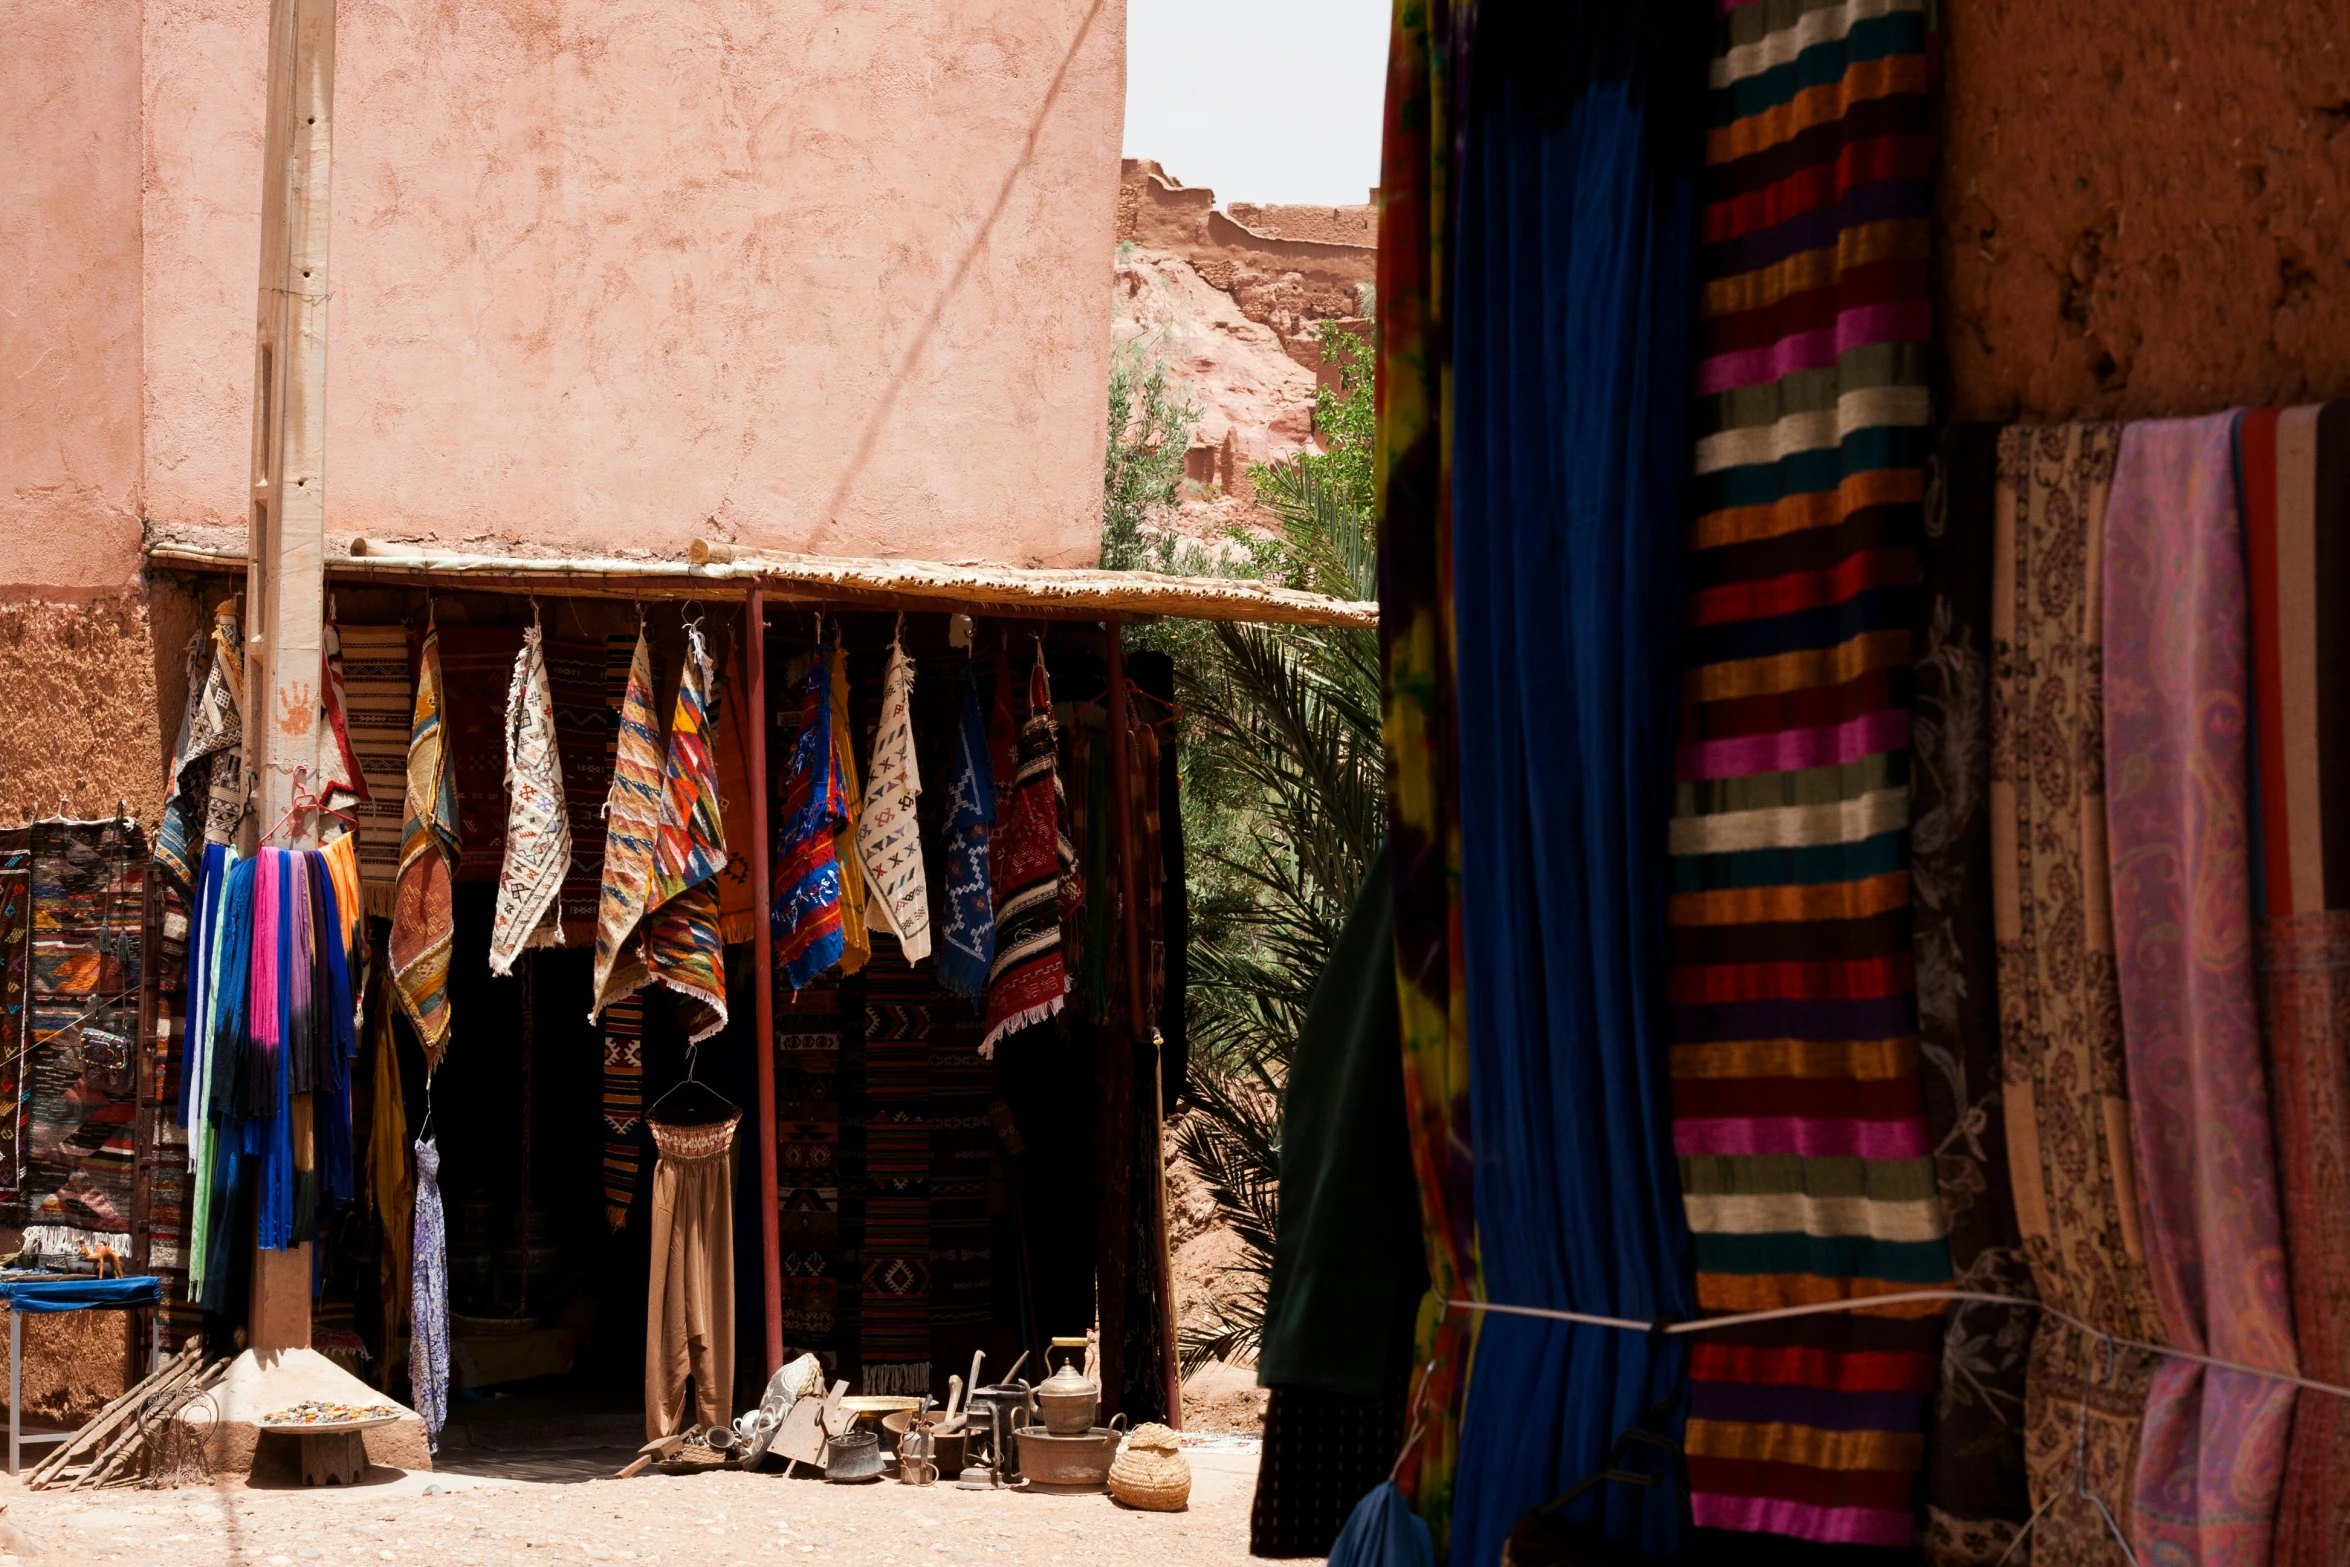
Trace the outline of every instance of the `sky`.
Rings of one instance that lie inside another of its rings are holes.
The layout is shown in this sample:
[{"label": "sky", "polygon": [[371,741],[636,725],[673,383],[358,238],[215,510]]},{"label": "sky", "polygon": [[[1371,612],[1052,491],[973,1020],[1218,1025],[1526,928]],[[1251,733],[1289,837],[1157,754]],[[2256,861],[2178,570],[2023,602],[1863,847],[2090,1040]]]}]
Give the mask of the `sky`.
[{"label": "sky", "polygon": [[1156,160],[1183,185],[1213,187],[1219,201],[1342,205],[1362,203],[1379,176],[1379,143],[1390,7],[1387,0],[1128,0],[1127,95],[1123,154]]}]

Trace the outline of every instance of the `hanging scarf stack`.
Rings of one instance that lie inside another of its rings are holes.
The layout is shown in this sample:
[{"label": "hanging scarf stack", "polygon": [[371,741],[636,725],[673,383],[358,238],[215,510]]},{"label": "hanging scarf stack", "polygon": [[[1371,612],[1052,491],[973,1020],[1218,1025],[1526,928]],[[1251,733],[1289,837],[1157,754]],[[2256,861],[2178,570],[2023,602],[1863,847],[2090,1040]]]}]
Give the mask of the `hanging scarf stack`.
[{"label": "hanging scarf stack", "polygon": [[826,655],[820,645],[812,660],[803,685],[799,732],[795,743],[777,849],[776,893],[770,915],[776,959],[794,990],[802,989],[840,961],[846,944],[841,928],[841,872],[836,857],[836,835],[847,819],[832,736],[830,686]]},{"label": "hanging scarf stack", "polygon": [[611,1003],[641,988],[648,976],[634,936],[648,908],[663,802],[663,759],[655,714],[650,642],[641,626],[629,668],[619,719],[611,787],[606,804],[605,868],[600,892],[591,1022],[598,1021]]},{"label": "hanging scarf stack", "polygon": [[437,628],[428,624],[418,671],[406,779],[406,811],[392,914],[391,959],[395,987],[426,1055],[429,1070],[436,1068],[447,1046],[450,1024],[448,981],[454,926],[452,874],[458,855],[456,794],[443,723],[443,697]]},{"label": "hanging scarf stack", "polygon": [[1028,685],[1028,711],[1019,731],[1016,777],[1009,794],[1003,829],[991,846],[995,888],[996,957],[989,979],[980,1053],[992,1058],[998,1040],[1050,1018],[1062,1009],[1069,986],[1061,950],[1060,906],[1062,873],[1073,853],[1060,829],[1061,793],[1049,688],[1040,644]]},{"label": "hanging scarf stack", "polygon": [[727,862],[719,789],[708,735],[708,704],[713,668],[698,628],[687,628],[688,654],[674,709],[655,852],[645,942],[648,973],[682,996],[677,1015],[691,1042],[698,1042],[725,1027],[727,1012],[717,879]]},{"label": "hanging scarf stack", "polygon": [[571,839],[556,732],[553,700],[540,628],[535,623],[527,629],[509,689],[505,732],[509,812],[489,955],[491,973],[506,976],[524,947],[561,943],[558,897],[571,863]]},{"label": "hanging scarf stack", "polygon": [[896,935],[903,955],[910,964],[928,956],[931,948],[928,896],[917,829],[917,803],[921,788],[910,718],[913,665],[894,639],[884,679],[881,715],[872,751],[856,845],[858,858],[872,893],[867,905],[867,926]]},{"label": "hanging scarf stack", "polygon": [[966,660],[954,777],[943,835],[945,860],[944,917],[938,960],[938,983],[952,994],[977,1002],[981,1000],[997,949],[988,838],[996,815],[993,777],[985,723],[977,691],[975,672]]}]

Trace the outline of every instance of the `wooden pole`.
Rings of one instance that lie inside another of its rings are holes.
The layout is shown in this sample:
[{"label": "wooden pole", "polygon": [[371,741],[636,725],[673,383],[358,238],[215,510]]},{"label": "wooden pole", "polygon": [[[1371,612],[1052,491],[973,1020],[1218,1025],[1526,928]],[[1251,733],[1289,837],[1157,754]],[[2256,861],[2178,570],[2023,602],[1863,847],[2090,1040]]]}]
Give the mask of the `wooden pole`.
[{"label": "wooden pole", "polygon": [[[329,193],[336,0],[272,0],[270,11],[248,551],[246,709],[244,716],[248,771],[256,782],[251,832],[290,847],[315,842],[316,813],[296,806],[317,790],[324,622],[324,439],[328,288]],[[248,1333],[254,1350],[308,1347],[311,1262],[306,1245],[283,1251],[256,1251]]]},{"label": "wooden pole", "polygon": [[771,1378],[782,1367],[784,1355],[779,1228],[774,1033],[774,965],[769,915],[771,892],[768,766],[769,720],[766,697],[762,586],[754,579],[746,594],[746,710],[752,833],[752,881],[754,905],[755,1032],[766,1375]]}]

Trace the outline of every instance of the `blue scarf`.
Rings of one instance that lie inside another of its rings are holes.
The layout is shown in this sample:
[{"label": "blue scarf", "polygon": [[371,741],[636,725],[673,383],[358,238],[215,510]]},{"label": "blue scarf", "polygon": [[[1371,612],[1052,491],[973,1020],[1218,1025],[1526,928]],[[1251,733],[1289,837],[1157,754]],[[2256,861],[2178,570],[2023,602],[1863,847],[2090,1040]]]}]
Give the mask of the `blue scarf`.
[{"label": "blue scarf", "polygon": [[939,981],[943,989],[977,1003],[982,999],[996,951],[989,836],[995,816],[995,793],[986,730],[972,667],[967,659],[952,788],[944,832],[945,877],[942,896],[944,915],[937,955]]}]

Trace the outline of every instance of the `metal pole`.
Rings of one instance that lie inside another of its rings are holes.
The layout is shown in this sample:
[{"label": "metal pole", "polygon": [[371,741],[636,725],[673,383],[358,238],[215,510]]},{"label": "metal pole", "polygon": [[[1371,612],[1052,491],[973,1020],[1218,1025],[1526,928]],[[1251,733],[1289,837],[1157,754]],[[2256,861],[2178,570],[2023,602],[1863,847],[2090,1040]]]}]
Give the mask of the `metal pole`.
[{"label": "metal pole", "polygon": [[762,587],[755,579],[746,593],[746,716],[753,843],[750,847],[754,905],[755,1027],[766,1373],[771,1378],[784,1364],[780,1259],[773,1002],[774,972],[771,929],[769,923],[771,850],[769,840],[768,739]]}]

